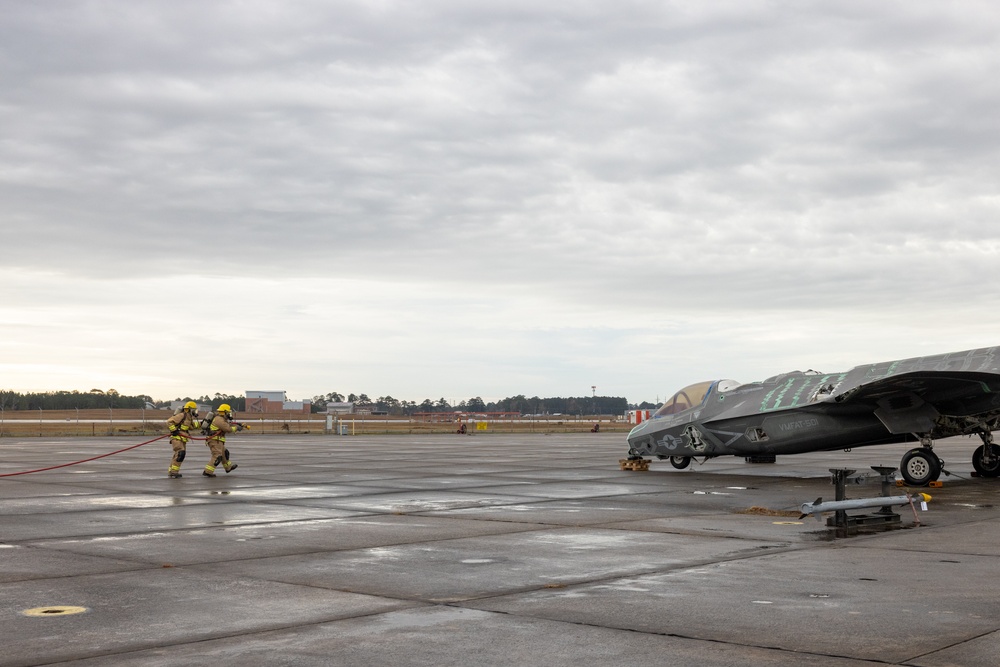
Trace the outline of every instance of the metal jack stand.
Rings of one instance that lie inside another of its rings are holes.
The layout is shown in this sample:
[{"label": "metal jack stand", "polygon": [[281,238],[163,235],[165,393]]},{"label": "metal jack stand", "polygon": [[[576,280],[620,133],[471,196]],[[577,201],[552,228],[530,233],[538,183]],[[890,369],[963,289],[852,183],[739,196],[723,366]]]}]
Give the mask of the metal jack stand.
[{"label": "metal jack stand", "polygon": [[[874,466],[870,467],[881,477],[881,496],[888,497],[892,495],[890,490],[894,485],[894,474],[897,468],[885,466]],[[887,505],[880,508],[877,513],[881,515],[891,515],[896,516],[897,523],[900,517],[893,511],[892,506]]]},{"label": "metal jack stand", "polygon": [[[837,510],[833,517],[827,518],[827,526],[835,528],[835,537],[847,537],[858,533],[860,527],[866,527],[886,529],[895,524],[899,524],[901,520],[900,516],[894,512],[891,506],[887,505],[881,507],[877,512],[870,514],[849,516],[845,510]],[[847,469],[830,469],[832,476],[837,501],[846,500],[846,483],[849,476],[854,474],[855,470]],[[881,477],[881,495],[887,498],[891,495],[890,490],[894,484],[893,475],[897,468],[881,466],[872,466],[873,470]]]}]

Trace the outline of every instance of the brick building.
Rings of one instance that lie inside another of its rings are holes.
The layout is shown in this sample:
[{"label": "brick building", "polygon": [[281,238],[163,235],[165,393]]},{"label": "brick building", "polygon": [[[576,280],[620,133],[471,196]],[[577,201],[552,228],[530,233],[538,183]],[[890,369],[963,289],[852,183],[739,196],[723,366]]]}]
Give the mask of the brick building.
[{"label": "brick building", "polygon": [[245,392],[247,413],[261,414],[276,413],[294,413],[309,414],[311,410],[311,401],[287,401],[285,391],[261,391],[249,390]]}]

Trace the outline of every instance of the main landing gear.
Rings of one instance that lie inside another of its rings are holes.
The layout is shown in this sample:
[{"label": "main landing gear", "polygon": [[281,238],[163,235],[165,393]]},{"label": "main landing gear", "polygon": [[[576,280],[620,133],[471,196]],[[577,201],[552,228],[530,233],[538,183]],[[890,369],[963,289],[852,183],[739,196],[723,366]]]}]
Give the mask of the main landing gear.
[{"label": "main landing gear", "polygon": [[912,486],[925,486],[932,482],[937,481],[942,471],[944,463],[932,450],[929,441],[926,446],[910,450],[901,458],[900,473],[906,483]]},{"label": "main landing gear", "polygon": [[[900,473],[906,483],[912,486],[924,486],[938,479],[943,471],[944,462],[933,452],[931,439],[927,436],[921,436],[921,447],[909,451],[901,458]],[[972,464],[979,476],[986,478],[1000,477],[1000,446],[994,444],[992,434],[988,429],[977,432],[984,443],[974,451],[972,458]]]}]

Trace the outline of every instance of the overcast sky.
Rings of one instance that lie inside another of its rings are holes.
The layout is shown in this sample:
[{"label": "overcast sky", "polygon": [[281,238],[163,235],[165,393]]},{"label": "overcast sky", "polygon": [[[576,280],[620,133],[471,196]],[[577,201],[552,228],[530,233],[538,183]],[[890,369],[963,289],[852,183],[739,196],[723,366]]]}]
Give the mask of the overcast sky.
[{"label": "overcast sky", "polygon": [[22,391],[113,389],[160,398],[283,389],[293,401],[333,391],[416,400],[591,395],[654,401],[691,382],[725,377],[747,382],[790,370],[840,371],[871,362],[1000,344],[1000,10],[995,2],[611,1],[568,2],[405,0],[0,2],[0,388]]}]

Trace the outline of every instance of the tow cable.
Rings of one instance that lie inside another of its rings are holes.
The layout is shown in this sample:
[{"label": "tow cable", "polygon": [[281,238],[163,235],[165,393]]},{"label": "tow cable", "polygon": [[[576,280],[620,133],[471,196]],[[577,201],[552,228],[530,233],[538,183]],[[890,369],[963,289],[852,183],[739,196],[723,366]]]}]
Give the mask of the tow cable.
[{"label": "tow cable", "polygon": [[150,440],[115,451],[86,459],[33,470],[19,472],[0,474],[0,477],[8,477],[36,473],[75,465],[103,458],[117,454],[146,445],[159,440],[170,437],[170,433]]}]

